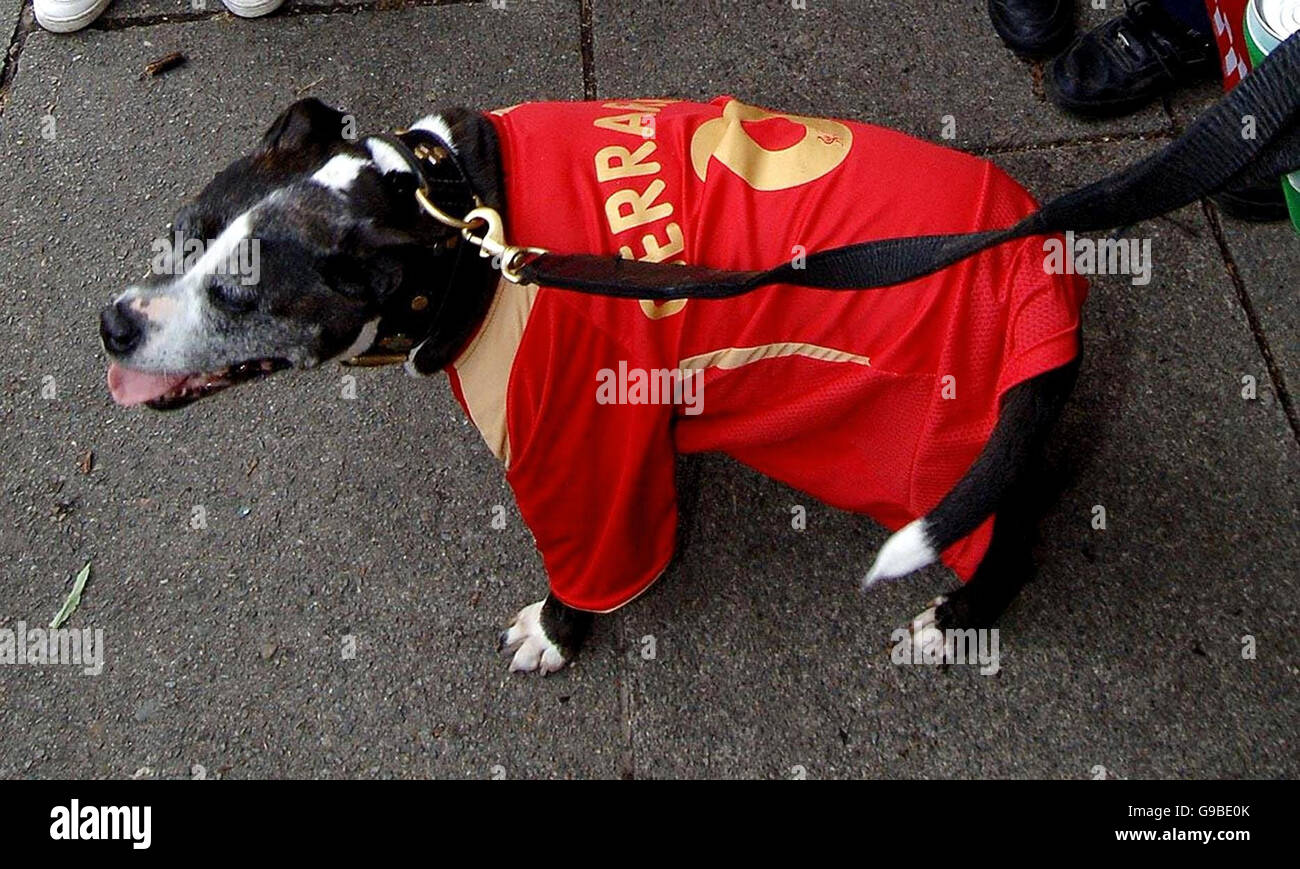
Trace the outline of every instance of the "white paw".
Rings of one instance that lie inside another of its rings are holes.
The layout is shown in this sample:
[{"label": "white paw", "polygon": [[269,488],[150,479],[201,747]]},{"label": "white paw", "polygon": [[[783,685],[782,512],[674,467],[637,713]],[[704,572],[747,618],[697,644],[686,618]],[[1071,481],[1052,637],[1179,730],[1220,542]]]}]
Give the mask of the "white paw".
[{"label": "white paw", "polygon": [[513,672],[539,672],[544,675],[560,670],[567,663],[560,650],[544,633],[540,620],[543,600],[522,608],[500,638],[500,650],[509,653],[514,652],[509,669]]},{"label": "white paw", "polygon": [[936,608],[946,602],[947,598],[941,595],[933,600],[928,608],[916,616],[909,625],[914,651],[914,659],[950,663],[955,660],[955,638],[947,634],[937,626]]}]

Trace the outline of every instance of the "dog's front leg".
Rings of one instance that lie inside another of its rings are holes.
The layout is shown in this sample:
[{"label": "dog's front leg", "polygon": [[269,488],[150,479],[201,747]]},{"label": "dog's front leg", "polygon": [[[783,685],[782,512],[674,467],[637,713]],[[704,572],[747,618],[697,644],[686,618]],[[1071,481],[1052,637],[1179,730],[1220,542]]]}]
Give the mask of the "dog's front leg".
[{"label": "dog's front leg", "polygon": [[522,609],[508,628],[500,635],[499,648],[504,652],[513,654],[510,666],[511,671],[550,673],[560,669],[573,659],[590,631],[594,614],[568,607],[549,593],[546,598]]}]

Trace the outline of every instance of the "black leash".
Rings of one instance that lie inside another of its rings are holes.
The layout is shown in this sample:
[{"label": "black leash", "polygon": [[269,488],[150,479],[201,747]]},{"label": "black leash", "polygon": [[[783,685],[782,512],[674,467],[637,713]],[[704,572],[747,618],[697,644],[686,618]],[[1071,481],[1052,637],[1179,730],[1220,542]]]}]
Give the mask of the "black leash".
[{"label": "black leash", "polygon": [[[732,297],[775,282],[838,291],[890,286],[930,274],[998,244],[1025,237],[1070,231],[1091,232],[1130,226],[1181,207],[1229,187],[1272,181],[1300,168],[1300,33],[1282,43],[1230,93],[1196,119],[1184,134],[1158,152],[1118,172],[1054,199],[1010,228],[975,233],[898,238],[859,243],[808,255],[800,268],[790,262],[764,271],[730,271],[690,265],[656,264],[608,256],[553,253],[528,254],[515,267],[524,282],[599,295],[653,300]],[[1254,138],[1246,137],[1253,119]]]}]

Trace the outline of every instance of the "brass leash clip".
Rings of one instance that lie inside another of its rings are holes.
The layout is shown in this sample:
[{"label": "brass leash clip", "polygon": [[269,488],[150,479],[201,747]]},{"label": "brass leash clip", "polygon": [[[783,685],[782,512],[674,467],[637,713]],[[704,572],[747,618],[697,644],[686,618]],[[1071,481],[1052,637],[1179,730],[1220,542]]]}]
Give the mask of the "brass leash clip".
[{"label": "brass leash clip", "polygon": [[[464,219],[465,226],[461,230],[463,237],[480,248],[480,256],[492,258],[493,264],[506,280],[519,285],[523,280],[520,270],[530,257],[547,253],[544,249],[506,244],[504,236],[504,224],[500,213],[491,207],[481,206],[470,211]],[[476,229],[481,229],[482,235],[476,235]]]}]

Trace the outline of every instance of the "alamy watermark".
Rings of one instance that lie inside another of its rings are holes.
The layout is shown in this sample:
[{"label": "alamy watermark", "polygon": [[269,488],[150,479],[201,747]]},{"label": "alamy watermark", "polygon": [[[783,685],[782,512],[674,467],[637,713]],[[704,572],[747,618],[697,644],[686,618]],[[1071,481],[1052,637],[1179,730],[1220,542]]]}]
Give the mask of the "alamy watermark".
[{"label": "alamy watermark", "polygon": [[1056,236],[1043,241],[1044,260],[1043,267],[1046,274],[1113,275],[1130,275],[1132,285],[1145,286],[1150,282],[1152,272],[1151,239],[1081,238],[1070,230],[1061,238]]},{"label": "alamy watermark", "polygon": [[224,251],[214,247],[215,240],[205,240],[197,238],[185,238],[178,232],[171,238],[156,238],[151,244],[150,270],[155,275],[181,276],[191,270],[202,258],[211,253],[211,274],[236,276],[246,286],[258,283],[260,276],[260,238],[241,238]]},{"label": "alamy watermark", "polygon": [[980,674],[987,676],[996,674],[1000,669],[999,629],[944,629],[928,626],[914,633],[907,628],[897,628],[891,635],[892,642],[891,661],[897,665],[932,665],[967,664],[978,665]]},{"label": "alamy watermark", "polygon": [[105,647],[103,629],[28,628],[26,621],[19,621],[14,628],[0,627],[0,665],[61,665],[80,666],[84,675],[98,675],[103,671]]},{"label": "alamy watermark", "polygon": [[151,806],[109,806],[81,805],[79,800],[73,798],[68,806],[54,806],[51,810],[50,838],[57,841],[94,840],[121,840],[130,841],[134,850],[147,850],[151,845]]},{"label": "alamy watermark", "polygon": [[643,405],[681,405],[684,414],[693,416],[703,413],[703,369],[646,369],[629,367],[626,361],[619,361],[617,369],[603,368],[596,373],[596,400],[598,404]]}]

